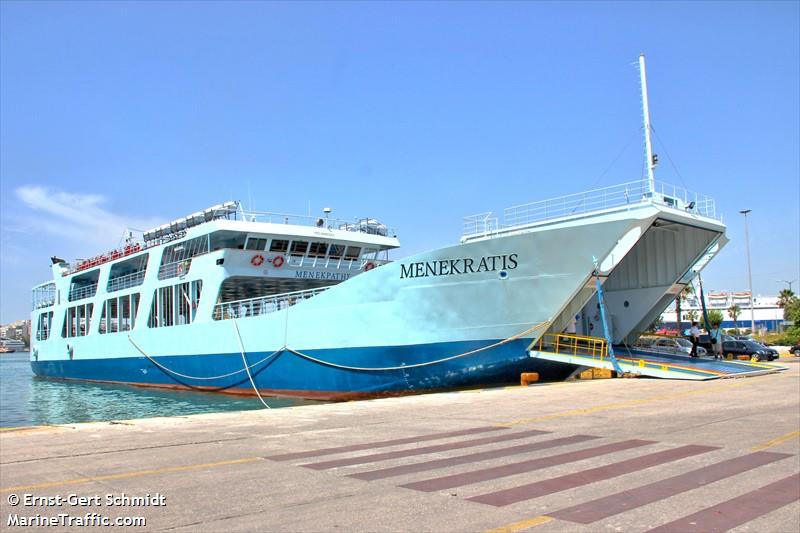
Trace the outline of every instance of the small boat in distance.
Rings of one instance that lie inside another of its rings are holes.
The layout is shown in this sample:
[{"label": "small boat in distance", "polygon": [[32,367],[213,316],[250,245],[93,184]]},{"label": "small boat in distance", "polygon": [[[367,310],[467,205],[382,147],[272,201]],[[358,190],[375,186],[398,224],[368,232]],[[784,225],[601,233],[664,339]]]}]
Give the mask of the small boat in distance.
[{"label": "small boat in distance", "polygon": [[[538,372],[542,379],[561,379],[573,371],[569,366],[530,357],[527,350],[545,334],[566,331],[591,338],[607,328],[611,342],[633,342],[728,241],[713,198],[654,181],[655,156],[651,153],[643,58],[641,64],[649,178],[505,209],[502,219],[487,213],[466,217],[460,243],[392,261],[400,244],[395,231],[374,219],[332,220],[328,209],[321,218],[246,211],[238,202],[225,202],[148,231],[122,249],[74,264],[52,257],[53,279],[33,289],[31,365],[36,376],[247,394],[292,396],[316,399],[348,399],[412,393],[518,380],[522,372]],[[602,284],[607,320],[602,322],[597,292]]]}]

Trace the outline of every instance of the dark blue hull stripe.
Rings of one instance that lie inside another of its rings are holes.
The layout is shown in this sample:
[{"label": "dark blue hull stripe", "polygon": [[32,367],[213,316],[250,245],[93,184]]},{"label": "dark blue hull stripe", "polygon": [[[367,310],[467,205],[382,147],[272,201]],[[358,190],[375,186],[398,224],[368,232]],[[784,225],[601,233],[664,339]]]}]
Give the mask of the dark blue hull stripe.
[{"label": "dark blue hull stripe", "polygon": [[[465,357],[421,367],[385,371],[371,370],[354,371],[323,365],[284,351],[256,365],[273,352],[247,352],[246,358],[257,389],[270,393],[315,398],[339,398],[390,395],[477,385],[516,382],[522,372],[539,372],[543,380],[564,379],[573,370],[573,366],[530,358],[525,351],[531,340],[519,339]],[[240,352],[220,354],[161,356],[156,353],[148,354],[169,371],[160,368],[146,357],[119,357],[31,362],[34,373],[39,377],[122,383],[166,387],[174,387],[236,393],[253,393]],[[496,340],[439,343],[421,345],[315,350],[301,350],[312,357],[339,365],[370,368],[410,365],[434,361],[496,344]],[[219,376],[238,371],[233,375],[217,379],[193,379],[177,376],[173,372],[196,378]]]}]

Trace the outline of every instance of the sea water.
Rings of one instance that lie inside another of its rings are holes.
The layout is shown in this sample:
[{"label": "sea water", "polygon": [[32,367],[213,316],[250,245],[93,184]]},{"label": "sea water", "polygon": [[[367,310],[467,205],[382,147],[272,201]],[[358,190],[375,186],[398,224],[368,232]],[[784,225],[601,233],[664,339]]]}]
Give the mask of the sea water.
[{"label": "sea water", "polygon": [[[93,421],[107,421],[162,416],[177,416],[202,413],[260,409],[265,408],[257,398],[213,393],[146,388],[130,386],[62,381],[36,378],[31,370],[28,351],[0,355],[0,427],[64,424]],[[319,403],[314,401],[282,398],[264,398],[270,407],[277,408]]]}]

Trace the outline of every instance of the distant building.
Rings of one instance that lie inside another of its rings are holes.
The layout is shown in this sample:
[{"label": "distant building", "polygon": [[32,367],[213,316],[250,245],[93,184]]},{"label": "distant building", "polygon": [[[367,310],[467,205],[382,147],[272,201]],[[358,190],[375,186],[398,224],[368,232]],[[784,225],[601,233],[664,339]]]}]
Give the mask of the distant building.
[{"label": "distant building", "polygon": [[[726,329],[737,327],[741,329],[751,329],[750,291],[743,292],[710,292],[705,294],[706,307],[709,311],[713,309],[722,312],[723,316],[722,327]],[[753,308],[756,330],[779,331],[784,325],[784,319],[783,308],[778,307],[778,296],[764,296],[758,295],[753,298]],[[698,295],[694,295],[681,303],[682,321],[687,328],[693,314],[698,321],[702,323],[702,306]],[[676,329],[676,310],[673,302],[664,312],[661,317],[664,325],[667,329]],[[727,310],[735,304],[741,309],[735,324]]]},{"label": "distant building", "polygon": [[31,324],[30,320],[19,320],[6,325],[0,325],[0,337],[11,339],[20,340],[27,342],[29,342],[30,336]]}]

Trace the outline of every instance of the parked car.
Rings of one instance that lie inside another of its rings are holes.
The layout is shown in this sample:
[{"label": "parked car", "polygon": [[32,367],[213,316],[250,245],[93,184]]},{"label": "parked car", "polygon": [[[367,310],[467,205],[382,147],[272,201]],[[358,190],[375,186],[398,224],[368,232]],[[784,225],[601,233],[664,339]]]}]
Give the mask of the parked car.
[{"label": "parked car", "polygon": [[734,341],[725,341],[722,343],[723,353],[726,357],[731,356],[735,358],[740,355],[746,355],[750,357],[756,357],[758,361],[769,361],[777,359],[780,355],[773,349],[768,348],[756,342],[752,341],[732,340]]},{"label": "parked car", "polygon": [[[692,343],[686,339],[680,338],[667,338],[666,337],[657,339],[646,348],[659,352],[681,355],[690,355],[692,347]],[[703,347],[698,344],[697,355],[700,356],[706,356],[709,352]]]},{"label": "parked car", "polygon": [[789,353],[794,355],[800,357],[800,342],[799,340],[796,344],[789,349]]}]

